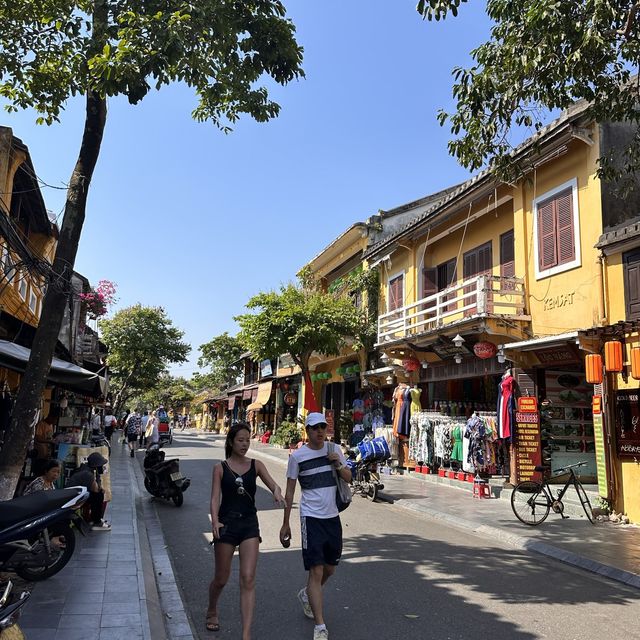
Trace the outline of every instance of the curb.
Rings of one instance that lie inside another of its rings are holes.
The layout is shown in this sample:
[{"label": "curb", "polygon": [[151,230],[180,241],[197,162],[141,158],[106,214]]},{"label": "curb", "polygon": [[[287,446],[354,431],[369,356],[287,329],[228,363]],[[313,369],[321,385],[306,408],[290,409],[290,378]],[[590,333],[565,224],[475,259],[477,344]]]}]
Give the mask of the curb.
[{"label": "curb", "polygon": [[[632,587],[640,589],[640,575],[602,563],[587,557],[560,548],[552,545],[507,532],[499,528],[486,525],[480,525],[474,522],[452,514],[432,509],[410,500],[400,499],[393,501],[392,506],[416,513],[458,528],[484,535],[489,535],[504,543],[519,549],[539,554],[544,556]],[[253,453],[276,462],[286,465],[286,461],[257,449],[252,449]]]},{"label": "curb", "polygon": [[142,493],[140,488],[143,484],[144,478],[137,455],[133,465],[132,484],[134,488],[138,529],[143,528],[146,535],[139,537],[145,588],[147,595],[147,611],[149,618],[150,640],[195,640],[192,630],[167,551],[163,533],[152,497]]}]

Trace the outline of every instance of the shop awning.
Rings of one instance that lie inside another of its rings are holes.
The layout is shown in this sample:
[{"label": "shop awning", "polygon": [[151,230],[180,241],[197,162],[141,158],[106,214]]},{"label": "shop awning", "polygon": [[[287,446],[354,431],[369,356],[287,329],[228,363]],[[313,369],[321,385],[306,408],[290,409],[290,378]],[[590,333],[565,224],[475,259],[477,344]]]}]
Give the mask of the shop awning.
[{"label": "shop awning", "polygon": [[566,333],[554,335],[517,342],[507,343],[498,346],[506,350],[510,350],[517,349],[523,351],[527,351],[564,344],[568,342],[575,342],[578,336],[578,331],[572,331]]},{"label": "shop awning", "polygon": [[[92,395],[104,395],[107,390],[107,383],[106,378],[72,363],[61,360],[57,358],[53,358],[47,381],[72,390]],[[30,349],[4,340],[0,340],[0,366],[24,373],[30,356]]]},{"label": "shop awning", "polygon": [[260,409],[269,402],[271,396],[272,386],[272,380],[267,382],[261,383],[258,385],[257,394],[255,401],[250,404],[247,408],[249,410],[256,410]]}]

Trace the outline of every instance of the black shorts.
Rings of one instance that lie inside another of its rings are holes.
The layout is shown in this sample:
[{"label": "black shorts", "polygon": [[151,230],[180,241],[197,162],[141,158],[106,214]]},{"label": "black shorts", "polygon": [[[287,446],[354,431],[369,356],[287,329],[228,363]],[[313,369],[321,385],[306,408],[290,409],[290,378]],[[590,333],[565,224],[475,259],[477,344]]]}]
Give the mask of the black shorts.
[{"label": "black shorts", "polygon": [[301,517],[302,551],[304,566],[307,571],[313,566],[324,565],[338,565],[342,552],[342,529],[340,517],[321,519],[308,517]]},{"label": "black shorts", "polygon": [[128,442],[135,442],[138,440],[139,436],[136,434],[129,434],[127,437]]},{"label": "black shorts", "polygon": [[256,514],[246,515],[238,514],[219,515],[220,522],[224,525],[220,530],[220,538],[214,541],[214,544],[220,542],[233,545],[234,547],[238,546],[245,540],[253,538],[258,538],[261,543],[258,519]]}]

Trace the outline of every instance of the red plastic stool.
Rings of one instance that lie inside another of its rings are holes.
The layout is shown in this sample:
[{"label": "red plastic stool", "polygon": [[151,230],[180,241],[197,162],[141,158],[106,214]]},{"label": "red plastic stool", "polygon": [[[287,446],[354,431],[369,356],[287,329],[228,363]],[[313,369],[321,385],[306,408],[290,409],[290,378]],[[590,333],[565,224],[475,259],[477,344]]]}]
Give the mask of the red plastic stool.
[{"label": "red plastic stool", "polygon": [[475,478],[473,485],[473,497],[480,499],[487,498],[491,498],[492,496],[489,485],[487,481],[480,478]]}]

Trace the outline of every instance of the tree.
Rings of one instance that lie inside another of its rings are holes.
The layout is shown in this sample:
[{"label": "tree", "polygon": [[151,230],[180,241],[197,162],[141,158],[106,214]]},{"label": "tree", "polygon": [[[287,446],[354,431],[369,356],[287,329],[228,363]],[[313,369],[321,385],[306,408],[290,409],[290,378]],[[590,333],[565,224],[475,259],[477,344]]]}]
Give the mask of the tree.
[{"label": "tree", "polygon": [[148,391],[157,387],[161,377],[169,364],[186,362],[191,346],[181,341],[184,333],[175,327],[162,308],[144,307],[140,304],[118,311],[113,318],[100,321],[99,325],[103,340],[108,350],[107,363],[111,372],[110,384],[114,392],[114,408],[116,415],[127,401],[136,393]]},{"label": "tree", "polygon": [[[540,129],[549,110],[564,109],[582,98],[590,103],[587,114],[597,121],[625,121],[637,126],[640,122],[640,84],[631,75],[640,65],[640,2],[604,0],[488,0],[486,11],[493,24],[490,40],[472,51],[475,64],[468,69],[455,68],[453,94],[457,103],[455,113],[439,112],[441,125],[449,121],[452,133],[458,137],[449,143],[450,153],[465,167],[475,170],[488,163],[500,178],[512,180],[520,176],[524,168],[515,163],[510,155],[514,149],[511,139],[515,127]],[[626,182],[640,167],[640,129],[623,151],[600,158],[600,177]],[[439,20],[458,13],[458,8],[468,0],[420,0],[416,8],[425,18]]]},{"label": "tree", "polygon": [[242,365],[239,361],[240,357],[245,350],[237,337],[231,336],[225,332],[199,347],[201,355],[198,359],[198,365],[202,367],[210,367],[210,374],[206,375],[209,386],[220,388],[233,385],[238,377],[242,372]]},{"label": "tree", "polygon": [[30,357],[13,410],[12,418],[0,456],[0,500],[12,497],[30,441],[70,289],[70,281],[85,215],[87,196],[99,154],[107,116],[107,97],[123,95],[135,105],[151,90],[179,81],[193,88],[199,101],[192,114],[199,121],[209,120],[226,132],[243,112],[262,123],[278,115],[279,105],[270,99],[266,87],[259,84],[264,75],[283,85],[301,75],[302,50],[294,38],[295,30],[279,0],[153,0],[52,0],[48,2],[20,2],[0,0],[0,96],[7,101],[9,112],[31,107],[39,114],[37,122],[50,124],[59,119],[69,97],[83,95],[86,103],[84,130],[78,158],[69,182],[64,215],[52,271]]},{"label": "tree", "polygon": [[305,378],[309,372],[309,360],[313,352],[325,355],[338,355],[347,344],[349,338],[353,339],[354,351],[359,348],[363,325],[361,313],[349,297],[324,292],[301,277],[305,284],[289,284],[276,291],[258,294],[249,300],[246,307],[257,312],[240,315],[235,318],[241,328],[238,338],[244,346],[261,359],[274,359],[287,352],[301,369]]},{"label": "tree", "polygon": [[180,413],[184,407],[188,408],[195,395],[195,391],[190,381],[182,377],[176,377],[172,376],[166,372],[162,372],[154,387],[143,392],[132,395],[128,401],[129,407],[144,410],[148,410],[162,405],[166,408]]}]

